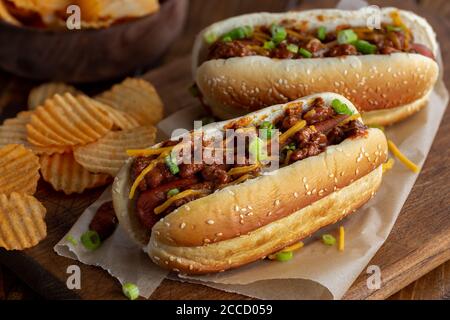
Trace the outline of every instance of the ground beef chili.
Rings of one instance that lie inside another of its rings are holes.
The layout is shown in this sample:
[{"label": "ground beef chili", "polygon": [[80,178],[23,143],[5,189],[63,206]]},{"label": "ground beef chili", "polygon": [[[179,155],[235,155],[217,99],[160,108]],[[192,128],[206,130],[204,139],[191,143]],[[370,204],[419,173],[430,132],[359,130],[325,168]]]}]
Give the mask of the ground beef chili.
[{"label": "ground beef chili", "polygon": [[[284,28],[285,32],[284,36],[276,41],[271,26],[257,26],[245,35],[235,31],[243,28],[237,28],[213,42],[209,47],[207,60],[259,55],[279,59],[291,59],[336,57],[352,55],[372,54],[388,54],[399,52],[417,53],[435,59],[432,51],[424,45],[415,43],[410,30],[395,26],[383,24],[381,28],[371,30],[365,27],[338,26],[335,30],[318,29],[305,31],[305,25],[294,21],[283,21],[278,25]],[[339,32],[349,30],[353,31],[358,39],[344,44],[339,36]],[[356,42],[360,41],[366,42],[363,49]]]},{"label": "ground beef chili", "polygon": [[[234,157],[234,164],[211,164],[207,163],[191,164],[179,164],[177,173],[173,175],[164,162],[160,163],[151,170],[139,186],[136,204],[138,218],[149,231],[156,222],[169,213],[187,203],[224,187],[247,174],[251,178],[259,174],[260,168],[241,174],[230,173],[231,169],[250,165],[249,153],[238,156],[235,152]],[[280,147],[279,163],[287,165],[300,160],[320,154],[329,146],[338,144],[346,139],[367,134],[367,128],[360,122],[349,118],[350,114],[338,114],[332,106],[326,104],[323,99],[317,97],[306,110],[300,105],[293,105],[285,110],[283,114],[271,124],[274,128],[278,129],[281,135],[285,133],[300,121],[305,121],[305,126],[288,137]],[[149,164],[156,159],[156,155],[151,157],[137,157],[131,168],[131,177],[134,181]],[[154,211],[171,197],[169,193],[176,189],[175,194],[189,190],[199,191],[171,202],[158,216]],[[259,134],[263,124],[257,128],[252,127],[251,121],[240,121],[232,124],[234,129],[245,131],[245,129],[254,130]],[[223,142],[225,146],[236,143],[232,140]],[[202,148],[209,147],[208,142],[204,142]],[[164,143],[164,147],[175,144]]]},{"label": "ground beef chili", "polygon": [[110,201],[102,204],[98,209],[94,217],[89,226],[89,230],[96,231],[102,241],[108,238],[115,230],[117,226],[118,222],[114,209],[112,201]]}]

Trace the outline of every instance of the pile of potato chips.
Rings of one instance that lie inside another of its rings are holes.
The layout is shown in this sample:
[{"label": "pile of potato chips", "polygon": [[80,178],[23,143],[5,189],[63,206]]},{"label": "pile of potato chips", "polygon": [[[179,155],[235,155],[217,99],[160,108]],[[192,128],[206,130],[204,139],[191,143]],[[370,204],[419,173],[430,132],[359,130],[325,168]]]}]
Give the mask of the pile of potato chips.
[{"label": "pile of potato chips", "polygon": [[0,19],[8,23],[18,26],[27,26],[45,28],[65,28],[65,23],[71,12],[66,9],[72,5],[76,5],[80,8],[82,28],[105,28],[122,21],[133,19],[148,15],[159,11],[159,4],[158,0],[0,0]]},{"label": "pile of potato chips", "polygon": [[47,235],[44,220],[45,208],[32,196],[36,190],[40,170],[42,178],[53,186],[53,188],[66,194],[81,193],[88,189],[109,184],[127,159],[126,149],[142,149],[154,144],[156,136],[155,124],[163,118],[163,104],[154,87],[143,79],[130,78],[94,98],[83,94],[73,87],[60,83],[48,83],[33,89],[29,96],[29,111],[20,112],[15,118],[6,120],[0,127],[0,246],[9,250],[29,248],[37,243]]}]

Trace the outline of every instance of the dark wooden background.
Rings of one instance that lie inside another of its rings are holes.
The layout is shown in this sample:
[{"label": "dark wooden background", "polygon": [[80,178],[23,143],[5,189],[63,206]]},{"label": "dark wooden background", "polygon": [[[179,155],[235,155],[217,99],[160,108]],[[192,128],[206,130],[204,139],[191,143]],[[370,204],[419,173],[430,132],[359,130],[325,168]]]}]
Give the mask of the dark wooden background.
[{"label": "dark wooden background", "polygon": [[[195,34],[204,27],[215,21],[231,16],[244,13],[259,11],[283,11],[296,8],[307,9],[319,7],[334,7],[338,1],[332,0],[306,0],[302,1],[290,0],[190,0],[190,5],[188,21],[183,33],[162,60],[160,64],[165,64],[185,56],[190,52]],[[370,3],[382,6],[394,6],[412,10],[434,21],[433,25],[437,30],[444,55],[444,62],[450,61],[450,57],[447,53],[450,49],[450,1],[446,0],[414,0],[382,1],[370,1]],[[450,299],[450,262],[446,262],[437,268],[392,296],[391,299]],[[26,102],[27,93],[37,83],[16,77],[0,71],[0,113],[3,117],[13,116],[17,111],[16,106],[23,106]],[[446,161],[431,161],[438,166],[422,173],[410,198],[419,199],[415,201],[409,199],[405,205],[405,210],[414,206],[420,205],[420,199],[423,195],[437,197],[439,193],[445,198],[440,200],[448,209],[448,200],[441,190],[433,190],[433,177],[445,182],[441,185],[449,187],[449,167]],[[10,270],[0,264],[0,300],[40,299],[39,295],[35,293]],[[448,148],[450,141],[448,134],[444,135],[440,134],[439,139],[433,146],[432,152],[441,147]],[[445,81],[448,88],[450,81],[450,63],[446,63]],[[219,291],[212,291],[210,298],[221,298]],[[165,288],[169,293],[171,284],[176,290],[176,283],[168,283]],[[81,89],[90,89],[108,84],[97,84],[93,86],[88,86]],[[162,297],[170,298],[170,294],[158,294]],[[448,158],[449,152],[444,152],[441,156]],[[449,125],[442,129],[448,131]],[[228,294],[227,298],[234,297]],[[19,277],[21,272],[17,272]]]}]

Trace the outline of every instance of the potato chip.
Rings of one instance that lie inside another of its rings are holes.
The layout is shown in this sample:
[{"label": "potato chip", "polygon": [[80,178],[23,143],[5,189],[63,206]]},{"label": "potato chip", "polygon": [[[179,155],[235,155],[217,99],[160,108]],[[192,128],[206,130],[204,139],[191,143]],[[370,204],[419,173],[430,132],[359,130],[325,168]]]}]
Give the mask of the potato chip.
[{"label": "potato chip", "polygon": [[114,123],[114,127],[115,127],[122,130],[127,130],[135,128],[140,126],[139,122],[131,115],[125,112],[121,111],[109,106],[102,103],[98,102],[97,107],[107,113],[108,115]]},{"label": "potato chip", "polygon": [[46,83],[32,89],[29,95],[28,100],[28,110],[34,110],[39,106],[44,104],[47,99],[52,98],[56,94],[63,94],[68,92],[74,94],[72,95],[81,94],[75,87],[68,85],[64,83],[54,82]]},{"label": "potato chip", "polygon": [[13,192],[19,192],[32,195],[36,192],[37,185],[39,178],[39,158],[31,151],[20,145],[8,145],[0,149],[0,193],[8,195]]},{"label": "potato chip", "polygon": [[83,20],[88,21],[98,21],[107,19],[111,19],[115,20],[133,17],[141,17],[153,13],[159,9],[159,4],[158,0],[135,0],[131,1],[127,0],[79,0],[75,2],[80,6]]},{"label": "potato chip", "polygon": [[81,145],[96,141],[107,133],[113,127],[113,121],[109,118],[105,112],[96,107],[91,98],[81,95],[74,97],[71,93],[67,93],[62,96],[57,94],[52,98],[47,100],[44,106],[38,107],[32,115],[30,123],[27,125],[28,141],[37,146],[68,146]]},{"label": "potato chip", "polygon": [[114,86],[109,90],[96,97],[97,100],[118,110],[129,113],[138,120],[141,125],[153,125],[158,123],[163,117],[163,104],[158,94],[153,86],[148,82],[142,79],[133,78],[129,78],[120,84]]},{"label": "potato chip", "polygon": [[148,147],[154,144],[157,129],[151,126],[141,127],[125,131],[111,132],[96,142],[83,146],[77,147],[73,150],[76,161],[89,171],[99,173],[106,173],[115,176],[128,158],[125,150],[132,149],[140,149]]},{"label": "potato chip", "polygon": [[104,174],[92,174],[75,161],[72,153],[65,153],[63,154],[45,155],[40,157],[41,171],[43,179],[51,184],[56,191],[62,191],[66,194],[81,193],[88,189],[94,188],[108,184],[111,180],[111,176]]},{"label": "potato chip", "polygon": [[31,119],[32,111],[25,111],[21,112],[14,118],[6,120],[0,128],[0,147],[2,147],[11,144],[21,144],[26,148],[32,150],[36,155],[45,154],[62,153],[66,152],[71,151],[71,147],[44,147],[36,146],[30,143],[27,139],[27,131],[26,126]]},{"label": "potato chip", "polygon": [[20,26],[21,26],[21,22],[19,21],[10,13],[5,5],[4,0],[0,0],[0,20],[4,20],[4,21],[13,25]]},{"label": "potato chip", "polygon": [[9,196],[0,193],[0,246],[8,250],[21,250],[35,246],[46,237],[47,233],[46,225],[44,220],[46,213],[46,209],[37,199],[32,196],[14,192]]}]

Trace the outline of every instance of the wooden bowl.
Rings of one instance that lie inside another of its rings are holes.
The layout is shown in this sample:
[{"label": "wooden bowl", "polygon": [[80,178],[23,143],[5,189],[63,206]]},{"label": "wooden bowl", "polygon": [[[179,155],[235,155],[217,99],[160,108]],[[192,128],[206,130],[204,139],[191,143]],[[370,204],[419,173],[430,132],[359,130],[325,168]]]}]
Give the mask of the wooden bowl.
[{"label": "wooden bowl", "polygon": [[62,81],[74,83],[83,83],[109,80],[132,74],[136,70],[150,66],[160,58],[179,34],[184,24],[187,13],[188,0],[161,0],[160,12],[139,19],[115,25],[108,28],[95,30],[91,29],[74,31],[64,30],[49,30],[15,26],[0,22],[0,68],[19,76],[39,80],[45,80]]}]

